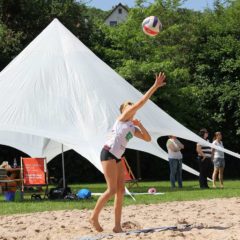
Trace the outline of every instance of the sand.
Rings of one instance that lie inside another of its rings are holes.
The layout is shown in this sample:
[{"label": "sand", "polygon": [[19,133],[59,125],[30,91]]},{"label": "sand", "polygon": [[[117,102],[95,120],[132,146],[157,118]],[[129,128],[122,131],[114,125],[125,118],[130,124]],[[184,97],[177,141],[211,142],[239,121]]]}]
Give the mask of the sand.
[{"label": "sand", "polygon": [[[145,205],[135,205],[123,207],[123,224],[127,230],[142,228],[148,228],[164,226],[178,226],[178,230],[169,230],[161,232],[135,234],[127,236],[116,234],[104,239],[155,239],[159,240],[163,239],[190,240],[208,240],[236,240],[240,239],[240,198],[229,198],[227,199],[217,199],[194,201],[175,202]],[[92,230],[88,221],[91,211],[87,210],[67,210],[65,211],[56,211],[26,214],[20,214],[0,217],[0,239],[8,240],[12,239],[43,240],[47,239],[52,240],[71,239],[75,240],[80,239],[84,236],[95,236],[99,234]],[[107,207],[103,210],[100,221],[104,228],[104,234],[112,233],[113,223],[113,207]],[[187,229],[183,229],[186,224],[191,225]]]}]

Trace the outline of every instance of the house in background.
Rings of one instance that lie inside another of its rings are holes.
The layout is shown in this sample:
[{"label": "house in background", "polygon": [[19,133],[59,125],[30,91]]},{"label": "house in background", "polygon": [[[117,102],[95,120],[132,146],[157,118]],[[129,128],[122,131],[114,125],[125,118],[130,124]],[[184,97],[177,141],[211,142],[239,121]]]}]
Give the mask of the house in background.
[{"label": "house in background", "polygon": [[110,26],[115,26],[120,23],[126,20],[126,19],[128,15],[128,10],[125,6],[120,3],[118,5],[114,7],[110,13],[105,19],[105,24],[109,25]]}]

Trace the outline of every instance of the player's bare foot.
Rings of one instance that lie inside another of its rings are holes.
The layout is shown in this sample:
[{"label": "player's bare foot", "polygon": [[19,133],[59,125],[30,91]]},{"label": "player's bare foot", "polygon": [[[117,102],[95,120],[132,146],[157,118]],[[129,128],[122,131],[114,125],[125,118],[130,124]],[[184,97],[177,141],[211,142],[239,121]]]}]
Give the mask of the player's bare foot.
[{"label": "player's bare foot", "polygon": [[89,221],[91,225],[96,231],[101,232],[103,231],[103,229],[100,225],[98,221],[98,219],[90,218]]},{"label": "player's bare foot", "polygon": [[120,227],[114,227],[113,230],[114,233],[119,233],[123,232],[122,227],[121,229],[121,225]]}]

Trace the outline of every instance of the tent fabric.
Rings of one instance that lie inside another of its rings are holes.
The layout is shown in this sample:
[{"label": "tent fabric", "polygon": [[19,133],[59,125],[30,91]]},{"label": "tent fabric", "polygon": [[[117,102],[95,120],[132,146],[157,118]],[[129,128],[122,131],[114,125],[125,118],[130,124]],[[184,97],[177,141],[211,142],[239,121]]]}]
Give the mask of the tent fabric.
[{"label": "tent fabric", "polygon": [[[86,158],[102,172],[99,155],[107,135],[119,113],[119,105],[126,100],[135,102],[141,98],[142,94],[132,86],[100,59],[56,19],[55,19],[0,73],[0,87],[1,91],[0,98],[0,143],[20,149],[33,157],[40,156],[47,157],[48,161],[57,155],[61,153],[61,143],[65,150],[73,149]],[[171,117],[150,100],[138,113],[136,117],[140,119],[148,130],[153,139],[150,143],[134,138],[129,144],[129,148],[147,152],[166,160],[168,155],[157,145],[157,139],[162,136],[173,135],[193,141],[211,145],[186,128]],[[185,170],[197,175],[196,171],[184,165]],[[223,149],[228,153],[239,158],[239,154]]]}]

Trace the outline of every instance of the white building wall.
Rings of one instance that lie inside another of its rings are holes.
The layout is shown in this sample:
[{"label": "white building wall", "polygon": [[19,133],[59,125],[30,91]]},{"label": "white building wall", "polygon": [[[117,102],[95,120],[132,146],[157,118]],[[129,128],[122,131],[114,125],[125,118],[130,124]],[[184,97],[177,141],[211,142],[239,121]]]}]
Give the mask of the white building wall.
[{"label": "white building wall", "polygon": [[[128,13],[123,7],[119,6],[112,12],[112,14],[105,20],[105,24],[110,25],[111,25],[111,22],[116,22],[116,24],[120,23],[126,20],[126,19],[128,15]],[[120,15],[119,10],[120,9],[122,9],[122,13]]]}]

